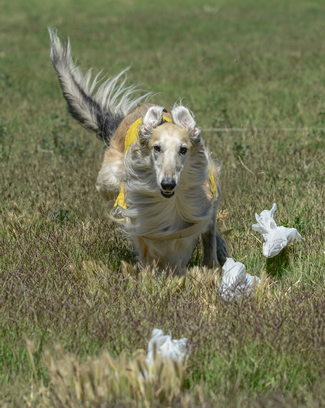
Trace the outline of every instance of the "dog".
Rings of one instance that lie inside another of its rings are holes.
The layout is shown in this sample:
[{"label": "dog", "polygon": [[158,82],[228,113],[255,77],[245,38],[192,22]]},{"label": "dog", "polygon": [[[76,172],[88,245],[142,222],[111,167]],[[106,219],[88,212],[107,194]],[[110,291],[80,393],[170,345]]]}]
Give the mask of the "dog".
[{"label": "dog", "polygon": [[49,28],[51,43],[51,59],[58,76],[69,114],[87,129],[94,132],[105,144],[105,152],[101,168],[98,175],[96,188],[104,198],[113,204],[114,218],[123,228],[130,238],[142,266],[154,264],[162,269],[182,270],[186,266],[201,235],[203,246],[203,265],[211,269],[224,263],[228,255],[225,243],[216,230],[217,209],[220,196],[220,178],[219,169],[201,138],[201,131],[197,124],[191,111],[184,106],[175,104],[170,114],[164,107],[147,103],[153,93],[148,93],[138,97],[139,89],[135,86],[125,86],[127,69],[98,86],[98,75],[91,81],[91,69],[84,76],[78,67],[73,63],[69,38],[66,44],[61,41],[55,29]]}]

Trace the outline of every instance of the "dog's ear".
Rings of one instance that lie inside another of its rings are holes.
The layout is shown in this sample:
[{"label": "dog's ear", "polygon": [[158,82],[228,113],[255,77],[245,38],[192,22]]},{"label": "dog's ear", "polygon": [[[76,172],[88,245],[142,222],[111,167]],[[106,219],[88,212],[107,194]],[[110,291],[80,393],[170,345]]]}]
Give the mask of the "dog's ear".
[{"label": "dog's ear", "polygon": [[195,143],[201,142],[200,141],[201,130],[200,128],[196,126],[196,123],[194,119],[194,116],[186,107],[182,106],[175,106],[171,111],[172,119],[175,124],[184,128],[188,131],[190,139]]},{"label": "dog's ear", "polygon": [[142,125],[140,129],[139,139],[142,144],[146,142],[151,136],[151,133],[153,129],[160,125],[163,121],[163,112],[166,111],[164,107],[158,106],[153,106],[148,110],[142,121]]}]

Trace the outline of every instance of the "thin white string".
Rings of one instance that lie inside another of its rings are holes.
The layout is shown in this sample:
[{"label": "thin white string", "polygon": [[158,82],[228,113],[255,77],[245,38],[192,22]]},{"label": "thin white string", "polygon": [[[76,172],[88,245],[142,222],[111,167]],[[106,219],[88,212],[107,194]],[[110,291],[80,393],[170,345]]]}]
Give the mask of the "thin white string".
[{"label": "thin white string", "polygon": [[303,131],[308,131],[312,130],[325,131],[325,128],[304,127],[298,128],[259,128],[253,127],[255,128],[206,128],[202,129],[202,131],[207,132],[235,132],[256,131],[264,131],[268,130],[273,131],[282,131],[286,132]]}]

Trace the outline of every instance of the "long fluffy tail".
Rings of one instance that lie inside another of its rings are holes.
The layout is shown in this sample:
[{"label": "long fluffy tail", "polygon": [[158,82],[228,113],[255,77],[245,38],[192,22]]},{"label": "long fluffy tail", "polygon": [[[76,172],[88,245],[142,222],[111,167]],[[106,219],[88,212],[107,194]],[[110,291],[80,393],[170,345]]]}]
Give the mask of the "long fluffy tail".
[{"label": "long fluffy tail", "polygon": [[[149,93],[134,99],[134,95],[139,92],[138,86],[132,86],[124,87],[126,80],[126,69],[114,77],[109,78],[98,87],[99,79],[98,81],[99,74],[91,81],[91,69],[84,76],[81,72],[79,68],[75,66],[72,60],[70,42],[68,38],[66,45],[62,45],[55,28],[48,28],[51,40],[51,57],[52,63],[58,75],[63,94],[67,102],[67,109],[71,116],[87,129],[95,132],[98,138],[102,140],[108,145],[111,139],[122,120],[127,114],[141,102],[148,99],[153,94]],[[119,81],[121,77],[125,77],[121,82]]]}]

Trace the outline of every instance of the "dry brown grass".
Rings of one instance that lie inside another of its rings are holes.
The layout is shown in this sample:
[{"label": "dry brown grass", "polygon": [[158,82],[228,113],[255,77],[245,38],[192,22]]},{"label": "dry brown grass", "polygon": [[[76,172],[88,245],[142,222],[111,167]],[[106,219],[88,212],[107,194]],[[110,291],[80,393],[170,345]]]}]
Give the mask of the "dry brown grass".
[{"label": "dry brown grass", "polygon": [[[324,60],[323,45],[324,9],[322,3],[299,0],[260,2],[249,0],[218,3],[214,0],[184,2],[177,0],[163,3],[130,1],[112,2],[77,0],[52,2],[33,0],[27,3],[17,0],[1,4],[0,69],[0,405],[10,407],[59,405],[60,398],[75,406],[93,404],[91,376],[98,367],[98,384],[106,389],[104,373],[113,381],[113,369],[103,361],[111,361],[129,390],[133,389],[126,366],[137,363],[139,356],[132,356],[136,350],[146,350],[152,328],[158,327],[178,338],[187,337],[191,345],[191,352],[182,381],[171,391],[168,385],[181,378],[173,375],[147,389],[139,401],[116,391],[112,400],[98,402],[97,406],[136,406],[149,401],[153,406],[224,407],[320,407],[325,405],[324,383],[325,343],[324,241],[325,166],[324,107]],[[195,250],[186,276],[180,278],[164,275],[156,277],[153,269],[137,271],[129,243],[108,219],[106,203],[98,197],[94,187],[102,154],[102,144],[76,125],[66,114],[63,99],[50,62],[47,25],[56,26],[63,36],[71,35],[75,54],[83,67],[115,74],[132,63],[130,82],[142,82],[145,89],[162,93],[152,100],[169,108],[180,98],[193,111],[200,126],[246,128],[243,132],[204,132],[203,136],[222,165],[222,203],[219,215],[219,228],[227,241],[230,255],[245,265],[248,273],[262,277],[263,284],[255,296],[230,304],[219,298],[220,272],[200,270],[201,248]],[[277,202],[276,224],[297,228],[306,240],[290,246],[273,260],[266,261],[262,255],[262,241],[251,229],[255,214],[270,207]],[[74,365],[81,371],[88,390],[83,402],[77,399]],[[45,360],[68,379],[63,387],[56,372],[50,372]],[[277,129],[285,127],[304,127],[304,131],[286,132]],[[160,387],[167,396],[163,401],[153,397]],[[54,354],[58,343],[63,355]]]}]

